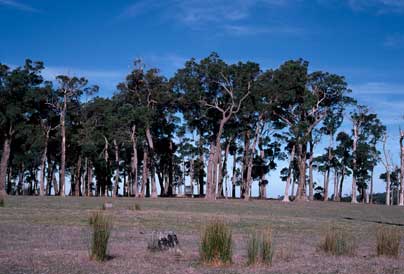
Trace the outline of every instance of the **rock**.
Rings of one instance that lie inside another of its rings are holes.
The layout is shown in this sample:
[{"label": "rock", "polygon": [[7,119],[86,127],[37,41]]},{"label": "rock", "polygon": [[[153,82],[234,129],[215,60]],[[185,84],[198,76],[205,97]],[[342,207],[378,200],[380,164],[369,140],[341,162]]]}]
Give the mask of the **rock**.
[{"label": "rock", "polygon": [[179,245],[179,242],[176,234],[172,232],[165,233],[159,232],[153,232],[153,233],[149,242],[148,247],[150,250],[157,251],[163,251],[172,249]]}]

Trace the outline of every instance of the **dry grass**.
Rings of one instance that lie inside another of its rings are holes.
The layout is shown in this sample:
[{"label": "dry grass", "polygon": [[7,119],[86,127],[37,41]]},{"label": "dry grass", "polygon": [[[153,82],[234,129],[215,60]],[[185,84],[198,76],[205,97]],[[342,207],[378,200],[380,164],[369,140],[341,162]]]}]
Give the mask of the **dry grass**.
[{"label": "dry grass", "polygon": [[214,220],[207,224],[203,229],[200,242],[200,257],[203,262],[216,265],[227,264],[232,262],[232,234],[231,230],[229,226],[223,222],[218,220]]},{"label": "dry grass", "polygon": [[380,256],[398,257],[400,254],[400,247],[401,235],[399,230],[395,228],[386,227],[382,226],[377,229],[376,237],[377,243],[377,255]]},{"label": "dry grass", "polygon": [[274,247],[272,237],[272,227],[268,227],[263,231],[262,235],[261,248],[261,259],[262,263],[269,265],[272,265],[272,261],[274,252]]},{"label": "dry grass", "polygon": [[327,253],[337,256],[344,256],[353,255],[355,250],[355,242],[352,234],[342,227],[330,226],[326,231],[321,243],[320,244],[320,249]]},{"label": "dry grass", "polygon": [[90,257],[98,261],[105,261],[107,258],[108,240],[109,242],[110,235],[112,228],[112,221],[110,217],[105,215],[100,212],[94,212],[89,219],[89,224],[91,228],[92,235],[91,236]]},{"label": "dry grass", "polygon": [[133,203],[135,204],[129,206],[129,210],[136,211],[140,211],[141,209],[141,208],[140,204],[136,203]]},{"label": "dry grass", "polygon": [[[0,209],[0,274],[29,273],[79,274],[84,273],[128,273],[151,274],[161,273],[208,274],[240,274],[244,273],[259,274],[278,274],[282,273],[317,274],[353,273],[358,274],[401,274],[404,267],[403,251],[398,258],[376,255],[376,230],[379,225],[370,221],[404,224],[404,208],[361,204],[312,202],[287,204],[275,201],[261,201],[221,200],[208,202],[204,199],[149,199],[90,197],[67,197],[63,199],[56,197],[6,196],[6,207]],[[232,263],[218,267],[200,263],[200,237],[201,227],[211,218],[220,218],[231,228],[233,244],[232,253]],[[100,264],[88,259],[89,253],[89,240],[88,217],[105,202],[113,203],[113,208],[102,213],[113,216],[113,228],[108,245],[108,260]],[[337,223],[346,230],[353,232],[358,242],[357,256],[325,256],[317,251],[319,238],[325,236],[321,227],[327,228],[330,223]],[[260,264],[247,266],[247,241],[251,231],[263,231],[271,223],[275,249],[272,267]],[[147,247],[149,236],[153,231],[167,231],[176,231],[180,237],[181,247],[180,257],[175,252],[148,252]],[[141,206],[141,212],[128,210],[135,202]],[[403,233],[404,228],[396,227]],[[31,257],[34,266],[30,263]]]},{"label": "dry grass", "polygon": [[258,264],[259,260],[260,242],[258,237],[257,232],[254,231],[250,236],[248,240],[247,249],[247,264],[250,265]]}]

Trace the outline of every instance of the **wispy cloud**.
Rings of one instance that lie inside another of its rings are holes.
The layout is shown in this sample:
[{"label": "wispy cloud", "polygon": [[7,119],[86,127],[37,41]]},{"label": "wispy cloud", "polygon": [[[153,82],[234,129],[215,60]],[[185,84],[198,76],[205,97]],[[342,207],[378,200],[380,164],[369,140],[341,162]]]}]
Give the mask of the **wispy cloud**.
[{"label": "wispy cloud", "polygon": [[[118,17],[135,17],[157,13],[162,17],[168,20],[174,20],[187,26],[193,28],[199,28],[207,24],[213,23],[222,27],[246,20],[252,17],[254,9],[258,7],[263,8],[277,8],[286,7],[292,3],[300,2],[303,0],[207,0],[203,1],[195,0],[177,0],[155,1],[152,2],[144,0],[140,0],[125,8]],[[251,33],[251,31],[243,30],[239,28],[238,33],[247,32]]]},{"label": "wispy cloud", "polygon": [[304,29],[285,26],[268,27],[264,27],[247,25],[227,25],[223,26],[223,28],[226,32],[228,34],[235,36],[259,35],[262,34],[279,34],[296,35],[300,35],[305,32],[302,30]]},{"label": "wispy cloud", "polygon": [[373,82],[370,82],[357,85],[352,85],[351,88],[353,91],[353,96],[358,99],[360,103],[368,105],[372,111],[378,113],[384,123],[391,126],[396,125],[403,123],[403,119],[402,119],[404,112],[403,105],[404,107],[404,100],[402,96],[404,93],[404,83],[397,83]]},{"label": "wispy cloud", "polygon": [[402,0],[347,0],[348,4],[352,9],[357,10],[361,10],[370,8],[375,9],[380,13],[399,13],[404,12],[404,1]]},{"label": "wispy cloud", "polygon": [[0,0],[0,6],[4,6],[15,9],[27,12],[39,12],[41,11],[28,5],[15,0]]},{"label": "wispy cloud", "polygon": [[392,35],[388,35],[385,39],[383,43],[383,46],[387,48],[395,49],[402,48],[404,47],[404,35],[402,34],[394,34]]},{"label": "wispy cloud", "polygon": [[362,95],[403,95],[404,93],[404,84],[394,84],[382,82],[368,82],[362,84],[356,85],[352,85],[351,88],[355,93]]}]

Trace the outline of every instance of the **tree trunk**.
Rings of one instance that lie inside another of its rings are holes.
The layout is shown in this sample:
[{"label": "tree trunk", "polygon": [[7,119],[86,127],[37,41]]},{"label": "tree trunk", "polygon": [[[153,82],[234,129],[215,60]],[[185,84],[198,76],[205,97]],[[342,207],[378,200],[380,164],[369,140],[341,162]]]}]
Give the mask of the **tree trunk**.
[{"label": "tree trunk", "polygon": [[299,176],[298,187],[296,196],[296,200],[299,201],[305,201],[307,200],[306,191],[306,150],[306,144],[298,144],[298,156]]},{"label": "tree trunk", "polygon": [[324,199],[322,200],[327,201],[328,201],[329,189],[329,182],[330,172],[330,168],[327,167],[327,170],[325,171],[324,182]]},{"label": "tree trunk", "polygon": [[389,169],[386,173],[386,205],[389,206],[390,204],[390,200],[391,196],[390,192],[391,186],[391,175]]},{"label": "tree trunk", "polygon": [[343,165],[342,169],[341,178],[339,188],[339,199],[343,198],[342,197],[343,186],[345,175],[345,168]]},{"label": "tree trunk", "polygon": [[57,181],[55,173],[56,173],[56,163],[54,163],[52,170],[52,184],[54,188],[55,196],[57,192],[58,196],[59,195],[59,191],[60,191],[59,185]]},{"label": "tree trunk", "polygon": [[247,195],[248,180],[247,176],[248,170],[249,149],[250,139],[250,135],[249,131],[246,131],[244,135],[244,147],[242,171],[242,182],[240,188],[240,197],[241,199],[245,199]]},{"label": "tree trunk", "polygon": [[404,131],[402,130],[400,130],[400,181],[399,200],[399,206],[404,206]]},{"label": "tree trunk", "polygon": [[172,197],[173,195],[173,143],[171,139],[170,138],[169,147],[169,154],[168,179],[168,186],[165,194],[169,197]]},{"label": "tree trunk", "polygon": [[216,148],[213,140],[212,139],[210,146],[208,163],[207,172],[207,180],[206,195],[206,199],[212,199],[212,186],[214,162],[215,155],[215,150]]},{"label": "tree trunk", "polygon": [[312,201],[314,200],[314,184],[313,167],[314,149],[314,144],[311,140],[310,145],[310,149],[309,166],[309,200]]},{"label": "tree trunk", "polygon": [[[262,166],[260,168],[260,186],[259,184],[260,190],[260,199],[265,199],[267,198],[266,193],[267,193],[266,186],[267,184],[265,176],[264,167]],[[265,157],[264,152],[265,151],[261,148],[260,152],[261,164],[262,165],[264,164]]]},{"label": "tree trunk", "polygon": [[6,182],[7,170],[8,166],[8,162],[10,155],[11,138],[6,137],[4,141],[3,146],[1,161],[0,166],[0,196],[6,195],[5,186]]},{"label": "tree trunk", "polygon": [[[283,202],[289,202],[289,189],[291,181],[292,173],[292,167],[295,155],[295,145],[293,145],[291,152],[290,158],[289,160],[288,175],[285,187],[284,198],[283,197]],[[292,193],[293,195],[293,191],[292,189]]]},{"label": "tree trunk", "polygon": [[368,200],[371,205],[373,202],[373,193],[374,177],[374,168],[372,168],[371,173],[370,189],[369,196]]},{"label": "tree trunk", "polygon": [[81,156],[79,156],[76,169],[76,174],[75,179],[76,183],[75,185],[76,187],[75,192],[75,196],[80,196],[82,195],[81,190],[81,170],[82,160]]},{"label": "tree trunk", "polygon": [[203,197],[204,195],[204,157],[203,146],[202,133],[200,130],[199,135],[198,147],[199,159],[198,180],[199,186],[199,197]]},{"label": "tree trunk", "polygon": [[24,193],[24,165],[22,162],[19,166],[18,173],[17,194],[18,195],[23,195]]},{"label": "tree trunk", "polygon": [[[219,178],[218,193],[219,197],[223,198],[224,197],[223,178],[227,176],[227,161],[229,153],[231,142],[233,140],[229,140],[226,145],[225,153],[224,158],[223,164],[219,168],[220,172],[219,174]],[[221,161],[219,158],[219,162],[221,163]]]},{"label": "tree trunk", "polygon": [[338,173],[337,169],[334,169],[334,195],[333,200],[335,201],[339,201],[338,194],[338,185],[339,181],[338,177]]},{"label": "tree trunk", "polygon": [[139,197],[143,198],[145,194],[145,188],[148,182],[148,154],[146,146],[144,149],[143,156],[143,163],[142,180],[141,191],[139,195]]},{"label": "tree trunk", "polygon": [[66,146],[66,138],[65,121],[65,117],[67,109],[67,96],[65,93],[64,97],[63,108],[60,115],[60,119],[61,139],[61,161],[59,173],[59,178],[60,176],[59,183],[59,187],[60,191],[59,194],[63,197],[65,197],[65,176]]},{"label": "tree trunk", "polygon": [[236,186],[237,176],[236,172],[237,172],[236,166],[237,162],[237,155],[236,151],[234,151],[233,160],[232,177],[232,198],[235,199],[236,197]]},{"label": "tree trunk", "polygon": [[132,146],[133,153],[131,170],[132,172],[132,196],[133,194],[136,198],[138,195],[138,180],[137,182],[138,176],[138,163],[137,146],[137,142],[136,127],[135,124],[132,128],[132,132],[131,136]]},{"label": "tree trunk", "polygon": [[12,192],[12,176],[13,170],[11,165],[8,169],[7,182],[7,189],[6,191],[9,196]]},{"label": "tree trunk", "polygon": [[353,153],[353,165],[352,184],[351,203],[357,204],[356,190],[357,189],[356,182],[356,169],[357,163],[356,154],[358,138],[358,127],[356,123],[354,123],[354,137],[352,155]]},{"label": "tree trunk", "polygon": [[88,163],[87,176],[87,182],[88,196],[93,196],[92,184],[93,174],[93,167],[92,162],[90,159]]},{"label": "tree trunk", "polygon": [[117,197],[118,196],[119,186],[119,175],[120,177],[119,170],[119,147],[116,140],[114,138],[114,142],[115,156],[115,162],[116,166],[115,173],[115,178],[114,187],[112,195],[113,197]]},{"label": "tree trunk", "polygon": [[192,158],[190,162],[190,178],[191,194],[193,198],[194,192],[194,159]]},{"label": "tree trunk", "polygon": [[155,174],[154,155],[154,145],[149,126],[146,129],[146,136],[149,149],[150,167],[149,168],[151,179],[151,191],[152,189],[151,196],[153,198],[157,198],[157,191],[155,179]]}]

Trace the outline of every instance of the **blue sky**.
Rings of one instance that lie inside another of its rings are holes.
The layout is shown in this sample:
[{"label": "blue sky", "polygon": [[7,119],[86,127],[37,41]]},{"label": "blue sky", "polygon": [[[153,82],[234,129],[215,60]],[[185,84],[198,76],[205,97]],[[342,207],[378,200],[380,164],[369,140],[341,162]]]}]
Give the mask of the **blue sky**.
[{"label": "blue sky", "polygon": [[276,67],[286,60],[300,58],[310,61],[312,70],[324,70],[345,76],[355,96],[361,103],[369,105],[370,109],[378,113],[388,127],[390,138],[390,147],[396,164],[398,164],[398,130],[404,110],[404,0],[211,0],[199,1],[191,0],[141,1],[119,0],[112,1],[100,0],[96,1],[10,0],[0,0],[0,62],[12,65],[22,64],[25,58],[44,61],[47,68],[44,74],[49,78],[59,74],[73,74],[88,77],[92,83],[101,85],[101,95],[108,96],[114,92],[116,84],[121,81],[130,69],[133,59],[141,57],[148,65],[159,67],[166,76],[170,76],[190,57],[204,58],[212,51],[216,51],[228,62],[252,60],[261,64],[263,69]]}]

